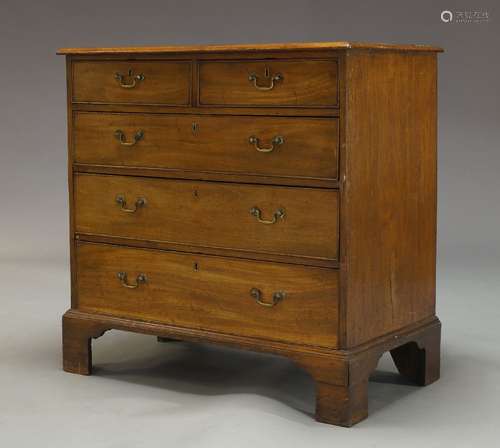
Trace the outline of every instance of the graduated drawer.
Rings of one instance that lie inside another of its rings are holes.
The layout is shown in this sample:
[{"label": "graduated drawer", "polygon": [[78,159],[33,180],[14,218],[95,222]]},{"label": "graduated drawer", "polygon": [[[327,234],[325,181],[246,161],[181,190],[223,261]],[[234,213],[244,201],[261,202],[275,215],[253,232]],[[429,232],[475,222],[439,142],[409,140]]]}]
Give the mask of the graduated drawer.
[{"label": "graduated drawer", "polygon": [[199,63],[199,101],[201,105],[222,106],[260,106],[331,107],[336,107],[338,103],[338,70],[337,61],[333,59],[327,60],[257,60],[235,61],[211,61]]},{"label": "graduated drawer", "polygon": [[73,96],[73,101],[78,102],[105,103],[154,104],[182,106],[190,105],[191,89],[191,63],[187,61],[75,61],[72,66]]},{"label": "graduated drawer", "polygon": [[141,249],[125,248],[114,246],[84,243],[77,246],[77,284],[78,306],[80,310],[129,318],[166,323],[171,325],[288,342],[333,347],[337,346],[338,300],[338,283],[337,270],[289,265],[281,263],[260,262]]},{"label": "graduated drawer", "polygon": [[250,174],[299,178],[303,177],[337,179],[338,127],[338,118],[302,118],[182,115],[78,112],[74,116],[74,141],[75,161],[79,163],[117,166],[144,167]]},{"label": "graduated drawer", "polygon": [[219,248],[265,253],[333,259],[337,259],[338,225],[338,195],[336,190],[289,187],[280,187],[195,181],[154,179],[119,176],[80,174],[75,176],[75,224],[77,232],[82,233]]}]

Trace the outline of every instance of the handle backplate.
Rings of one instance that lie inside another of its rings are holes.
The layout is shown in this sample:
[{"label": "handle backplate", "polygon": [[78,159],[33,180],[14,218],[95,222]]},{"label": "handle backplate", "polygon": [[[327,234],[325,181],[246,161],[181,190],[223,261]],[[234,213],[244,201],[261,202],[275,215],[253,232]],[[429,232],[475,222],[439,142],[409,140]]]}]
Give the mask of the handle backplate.
[{"label": "handle backplate", "polygon": [[134,74],[132,69],[130,68],[127,73],[128,74],[124,75],[118,72],[115,73],[114,77],[119,83],[120,87],[124,88],[129,89],[136,87],[137,83],[144,80],[145,78],[144,74],[141,73],[136,75]]},{"label": "handle backplate", "polygon": [[253,145],[258,152],[267,153],[271,152],[278,146],[283,145],[285,141],[283,137],[278,135],[274,137],[271,141],[271,146],[264,147],[260,146],[260,139],[255,136],[250,136],[249,139],[249,143]]},{"label": "handle backplate", "polygon": [[281,73],[277,73],[273,75],[270,74],[270,69],[267,67],[265,67],[265,72],[264,79],[268,82],[265,84],[259,83],[259,76],[255,73],[251,73],[248,78],[248,79],[253,85],[257,90],[264,91],[268,91],[272,90],[275,86],[277,82],[283,81],[284,77]]},{"label": "handle backplate", "polygon": [[250,295],[255,299],[256,303],[262,306],[267,307],[272,307],[276,305],[286,297],[286,292],[282,291],[278,291],[273,293],[271,302],[266,302],[262,300],[262,295],[263,297],[262,291],[257,288],[252,288],[250,291]]},{"label": "handle backplate", "polygon": [[274,224],[279,220],[285,219],[284,218],[286,214],[285,209],[281,208],[278,209],[274,212],[273,217],[271,220],[267,220],[262,218],[262,212],[258,207],[254,206],[249,211],[251,215],[255,216],[260,223],[269,225]]},{"label": "handle backplate", "polygon": [[144,130],[140,129],[134,134],[133,139],[132,141],[127,141],[126,135],[125,134],[122,130],[118,129],[114,132],[114,134],[115,138],[119,141],[120,145],[130,147],[136,145],[144,136]]},{"label": "handle backplate", "polygon": [[126,203],[127,205],[127,202],[125,196],[121,194],[118,194],[115,199],[116,203],[120,206],[120,210],[127,213],[133,213],[137,212],[139,208],[146,206],[147,203],[146,198],[142,197],[137,198],[134,205],[134,208],[127,208]]},{"label": "handle backplate", "polygon": [[117,273],[117,278],[119,279],[122,286],[130,289],[134,289],[138,288],[141,284],[143,284],[147,282],[147,278],[145,274],[141,273],[137,275],[135,283],[128,283],[128,276],[126,272],[122,271]]}]

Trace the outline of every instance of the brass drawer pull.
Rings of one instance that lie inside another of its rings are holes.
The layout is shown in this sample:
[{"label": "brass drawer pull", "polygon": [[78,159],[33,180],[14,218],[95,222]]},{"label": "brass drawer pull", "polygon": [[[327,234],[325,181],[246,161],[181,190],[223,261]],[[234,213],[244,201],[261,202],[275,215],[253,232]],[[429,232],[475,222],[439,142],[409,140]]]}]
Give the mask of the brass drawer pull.
[{"label": "brass drawer pull", "polygon": [[129,147],[133,146],[139,142],[144,136],[144,130],[138,130],[135,134],[133,138],[133,141],[128,142],[124,133],[121,129],[117,129],[114,134],[115,138],[119,140],[120,144],[120,145]]},{"label": "brass drawer pull", "polygon": [[119,272],[118,271],[117,276],[120,281],[122,286],[127,288],[134,289],[138,288],[141,284],[143,284],[147,282],[147,278],[144,273],[139,274],[136,278],[136,283],[134,284],[129,284],[128,282],[127,273],[125,272]]},{"label": "brass drawer pull", "polygon": [[286,297],[286,293],[282,291],[278,291],[273,294],[272,298],[272,302],[265,302],[261,300],[262,298],[262,292],[258,289],[253,287],[250,291],[250,295],[255,299],[256,303],[262,306],[268,307],[272,307],[274,306]]},{"label": "brass drawer pull", "polygon": [[250,214],[256,217],[258,221],[259,222],[263,224],[274,224],[280,219],[284,219],[285,215],[285,211],[282,207],[274,212],[272,220],[266,220],[261,218],[262,214],[261,210],[257,207],[252,207],[250,210]]},{"label": "brass drawer pull", "polygon": [[[116,72],[114,77],[118,81],[120,86],[124,88],[130,89],[135,87],[138,81],[143,81],[146,77],[142,74],[133,75],[133,69],[129,69],[128,74],[124,75],[118,72]],[[125,78],[129,78],[131,82],[124,82]]]},{"label": "brass drawer pull", "polygon": [[137,198],[134,208],[127,208],[126,205],[126,199],[124,195],[118,194],[120,195],[117,195],[115,200],[118,205],[120,205],[120,209],[124,212],[129,213],[133,213],[137,212],[138,209],[145,206],[146,204],[146,199],[142,197]]},{"label": "brass drawer pull", "polygon": [[275,86],[275,82],[276,83],[283,80],[284,78],[282,74],[278,73],[274,75],[270,76],[270,71],[268,67],[265,67],[265,73],[264,78],[269,80],[269,85],[262,85],[258,83],[258,77],[255,73],[251,73],[248,78],[251,83],[252,81],[254,86],[257,90],[266,91],[272,90]]},{"label": "brass drawer pull", "polygon": [[250,136],[252,137],[249,137],[249,143],[253,145],[258,152],[267,153],[271,152],[278,146],[284,144],[284,138],[281,136],[275,136],[271,141],[271,146],[269,147],[259,147],[260,139],[254,136]]}]

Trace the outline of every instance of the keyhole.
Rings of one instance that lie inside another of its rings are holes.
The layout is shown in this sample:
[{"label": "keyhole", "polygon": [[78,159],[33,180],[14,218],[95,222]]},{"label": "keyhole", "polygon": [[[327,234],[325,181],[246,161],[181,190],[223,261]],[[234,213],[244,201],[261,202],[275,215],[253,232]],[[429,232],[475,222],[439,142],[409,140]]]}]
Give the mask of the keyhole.
[{"label": "keyhole", "polygon": [[198,131],[199,127],[198,123],[194,122],[192,124],[192,130],[193,134],[196,134]]},{"label": "keyhole", "polygon": [[196,198],[200,197],[199,196],[198,190],[196,188],[193,192],[193,196]]},{"label": "keyhole", "polygon": [[270,70],[266,65],[265,70],[265,76],[267,79],[270,75]]},{"label": "keyhole", "polygon": [[197,262],[196,261],[193,265],[193,267],[194,271],[198,271],[199,270],[199,266]]}]

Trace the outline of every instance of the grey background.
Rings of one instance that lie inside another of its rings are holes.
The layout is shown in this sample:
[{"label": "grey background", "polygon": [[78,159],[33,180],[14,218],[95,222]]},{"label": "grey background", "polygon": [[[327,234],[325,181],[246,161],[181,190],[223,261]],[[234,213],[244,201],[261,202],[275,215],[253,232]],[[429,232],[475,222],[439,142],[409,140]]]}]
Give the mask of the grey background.
[{"label": "grey background", "polygon": [[[272,0],[219,1],[87,0],[83,2],[2,0],[0,7],[0,286],[0,444],[59,446],[224,446],[303,446],[342,443],[362,447],[388,445],[469,446],[498,437],[500,360],[498,327],[500,280],[500,240],[499,59],[500,29],[495,1],[379,1],[375,2]],[[443,46],[447,52],[439,56],[439,131],[438,312],[444,324],[443,371],[441,382],[422,390],[399,381],[388,358],[383,359],[370,387],[370,418],[351,431],[314,423],[310,417],[314,405],[310,378],[286,360],[225,349],[180,343],[159,345],[150,337],[112,332],[94,343],[97,373],[89,379],[60,372],[60,316],[69,305],[65,79],[64,58],[54,55],[58,47],[317,41],[335,40],[376,41],[395,43],[428,43]],[[488,10],[490,22],[478,24],[441,23],[440,12],[445,9],[453,11]]]}]

